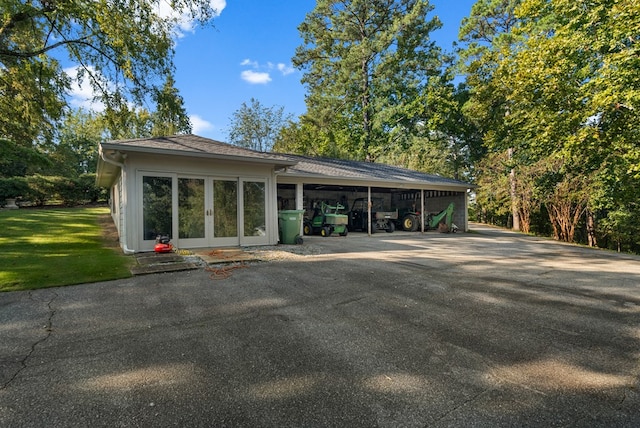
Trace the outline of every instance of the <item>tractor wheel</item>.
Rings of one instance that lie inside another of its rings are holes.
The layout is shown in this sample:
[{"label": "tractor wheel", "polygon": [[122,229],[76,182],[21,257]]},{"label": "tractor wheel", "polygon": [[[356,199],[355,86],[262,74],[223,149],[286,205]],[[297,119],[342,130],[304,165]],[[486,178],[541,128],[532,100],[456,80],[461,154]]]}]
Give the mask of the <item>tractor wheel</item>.
[{"label": "tractor wheel", "polygon": [[393,233],[395,230],[395,224],[392,222],[388,222],[388,226],[386,230],[384,230],[388,233]]},{"label": "tractor wheel", "polygon": [[402,226],[405,231],[409,231],[414,232],[418,230],[418,223],[417,218],[413,215],[409,214],[404,217],[402,222]]},{"label": "tractor wheel", "polygon": [[348,234],[348,229],[345,227],[344,231],[341,234],[340,232],[340,236],[347,236]]},{"label": "tractor wheel", "polygon": [[305,223],[303,227],[303,234],[306,235],[312,235],[313,233],[312,227],[310,224],[306,223]]},{"label": "tractor wheel", "polygon": [[326,237],[330,236],[331,232],[331,229],[328,227],[323,227],[320,233],[322,237]]}]

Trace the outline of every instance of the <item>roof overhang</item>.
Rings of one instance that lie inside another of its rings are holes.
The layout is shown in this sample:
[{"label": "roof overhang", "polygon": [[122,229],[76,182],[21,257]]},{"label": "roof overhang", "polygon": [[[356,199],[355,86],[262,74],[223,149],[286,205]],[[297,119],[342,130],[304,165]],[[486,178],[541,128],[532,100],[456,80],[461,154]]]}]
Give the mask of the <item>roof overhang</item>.
[{"label": "roof overhang", "polygon": [[387,179],[367,178],[335,178],[312,174],[295,174],[286,173],[277,175],[277,184],[313,184],[335,186],[372,187],[388,188],[412,190],[434,190],[462,192],[476,188],[477,186],[466,183],[455,184],[451,183],[438,183],[426,181],[403,181]]},{"label": "roof overhang", "polygon": [[107,142],[101,144],[102,150],[108,153],[135,153],[174,156],[205,159],[209,159],[231,161],[242,163],[246,163],[267,165],[271,165],[276,169],[280,169],[297,164],[297,160],[292,159],[282,156],[268,158],[250,157],[239,155],[234,155],[193,151],[177,150],[158,148],[154,147],[128,146],[125,147],[116,143]]},{"label": "roof overhang", "polygon": [[97,164],[96,175],[96,185],[99,187],[104,187],[108,188],[112,186],[121,172],[124,160],[126,156],[116,151],[112,151],[111,153],[105,153],[103,150],[102,144],[99,144],[98,151],[99,155]]},{"label": "roof overhang", "polygon": [[99,156],[96,182],[99,186],[108,187],[112,185],[120,174],[129,155],[141,154],[224,161],[247,165],[257,165],[270,166],[275,173],[279,184],[308,184],[355,187],[375,187],[391,189],[424,190],[436,190],[464,192],[477,186],[457,180],[383,164],[285,154],[259,152],[192,135],[177,136],[104,142],[99,145]]}]

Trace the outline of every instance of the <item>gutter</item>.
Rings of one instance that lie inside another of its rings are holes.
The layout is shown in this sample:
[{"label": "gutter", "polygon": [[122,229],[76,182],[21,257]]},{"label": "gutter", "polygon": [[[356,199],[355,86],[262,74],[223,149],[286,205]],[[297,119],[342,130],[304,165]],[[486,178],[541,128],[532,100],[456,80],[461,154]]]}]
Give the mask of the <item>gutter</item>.
[{"label": "gutter", "polygon": [[[109,158],[107,156],[104,152],[101,143],[99,146],[99,155],[101,159],[108,163],[116,166],[120,168],[124,168],[124,163],[116,161],[115,159]],[[123,159],[126,159],[126,154],[122,154]]]},{"label": "gutter", "polygon": [[[124,166],[125,166],[123,162],[119,162],[114,159],[107,157],[102,148],[101,143],[99,146],[99,155],[101,159],[105,162],[110,164],[116,166],[122,170],[124,170]],[[123,251],[126,255],[130,255],[135,254],[135,250],[127,248],[126,239],[123,243],[121,240],[121,247]],[[122,160],[126,159],[126,154],[122,154]]]}]

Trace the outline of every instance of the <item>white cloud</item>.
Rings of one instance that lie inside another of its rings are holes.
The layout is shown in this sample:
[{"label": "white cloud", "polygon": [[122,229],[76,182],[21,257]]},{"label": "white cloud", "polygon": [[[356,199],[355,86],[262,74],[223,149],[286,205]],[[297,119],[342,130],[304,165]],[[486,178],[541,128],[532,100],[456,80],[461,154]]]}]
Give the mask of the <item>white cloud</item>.
[{"label": "white cloud", "polygon": [[197,115],[190,115],[189,118],[192,125],[192,133],[198,135],[199,135],[205,131],[211,130],[214,128],[213,124],[209,122]]},{"label": "white cloud", "polygon": [[258,72],[251,70],[246,70],[241,73],[241,78],[247,82],[253,84],[266,84],[272,80],[269,73],[263,72]]},{"label": "white cloud", "polygon": [[[174,19],[178,22],[178,27],[175,34],[177,38],[183,37],[185,32],[194,32],[194,21],[186,14],[178,15],[171,7],[169,1],[162,1],[158,3],[158,15],[163,18]],[[210,0],[210,6],[216,11],[214,18],[220,15],[226,6],[226,0]]]},{"label": "white cloud", "polygon": [[272,62],[268,62],[265,64],[261,64],[257,61],[246,58],[240,62],[240,66],[252,68],[254,70],[245,70],[241,72],[241,78],[247,82],[253,84],[266,84],[272,80],[269,72],[264,70],[278,70],[284,77],[296,71],[291,65],[281,63],[275,64]]},{"label": "white cloud", "polygon": [[242,66],[250,66],[254,68],[259,68],[259,65],[257,61],[253,61],[247,58],[248,59],[244,59],[240,64]]},{"label": "white cloud", "polygon": [[295,72],[295,70],[292,66],[282,63],[278,63],[277,65],[277,69],[285,76]]},{"label": "white cloud", "polygon": [[[94,92],[88,80],[90,78],[86,75],[81,83],[77,79],[78,66],[75,66],[64,69],[64,71],[70,78],[72,82],[71,85],[71,90],[69,103],[73,107],[82,108],[96,112],[103,112],[105,108],[104,103],[94,100]],[[91,67],[87,67],[91,73],[97,72]]]}]

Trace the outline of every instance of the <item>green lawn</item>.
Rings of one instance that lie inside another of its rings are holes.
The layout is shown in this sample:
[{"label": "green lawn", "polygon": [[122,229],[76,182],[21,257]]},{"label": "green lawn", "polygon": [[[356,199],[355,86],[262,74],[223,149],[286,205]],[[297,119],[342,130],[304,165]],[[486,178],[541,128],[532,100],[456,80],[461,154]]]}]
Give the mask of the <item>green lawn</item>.
[{"label": "green lawn", "polygon": [[109,213],[108,208],[93,207],[87,208],[52,209],[25,209],[0,211],[0,291],[14,291],[101,281],[122,278],[131,276],[129,269],[134,262],[132,257],[123,255],[118,249],[106,247],[98,220]]}]

